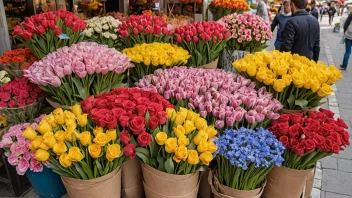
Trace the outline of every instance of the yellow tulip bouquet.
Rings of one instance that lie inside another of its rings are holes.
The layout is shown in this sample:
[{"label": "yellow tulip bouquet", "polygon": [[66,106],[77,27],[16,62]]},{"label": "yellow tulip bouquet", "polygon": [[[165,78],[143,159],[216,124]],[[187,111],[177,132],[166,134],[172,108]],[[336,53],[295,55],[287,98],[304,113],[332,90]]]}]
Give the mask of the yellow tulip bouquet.
[{"label": "yellow tulip bouquet", "polygon": [[307,108],[313,108],[319,106],[322,98],[330,95],[333,91],[331,85],[343,77],[340,71],[332,65],[328,66],[321,62],[317,62],[310,60],[305,57],[296,54],[292,55],[288,52],[272,51],[274,52],[258,52],[254,54],[248,54],[242,59],[238,60],[233,63],[233,67],[243,76],[256,82],[258,88],[265,86],[269,92],[273,93],[274,97],[280,101],[284,106],[285,109],[297,110]]},{"label": "yellow tulip bouquet", "polygon": [[107,129],[100,127],[95,127],[93,121],[87,118],[88,114],[83,114],[80,105],[71,106],[71,110],[63,110],[60,108],[55,109],[51,114],[45,116],[40,122],[35,130],[30,126],[25,129],[23,135],[26,139],[31,140],[30,148],[35,154],[35,159],[42,162],[49,161],[51,170],[62,176],[79,179],[88,180],[100,177],[111,172],[120,166],[127,158],[122,154],[123,146],[118,138],[119,136],[119,131],[115,129]]},{"label": "yellow tulip bouquet", "polygon": [[166,109],[167,115],[167,120],[165,124],[159,126],[152,131],[152,140],[151,144],[143,148],[141,147],[137,148],[137,155],[143,162],[160,171],[171,174],[182,175],[194,173],[203,169],[203,167],[208,165],[213,159],[213,153],[217,151],[217,147],[214,143],[212,139],[217,134],[217,130],[212,126],[208,126],[207,121],[198,114],[190,110],[181,107],[179,111],[175,111],[175,109],[168,108]]},{"label": "yellow tulip bouquet", "polygon": [[133,47],[124,49],[123,52],[126,55],[135,63],[135,68],[131,69],[131,75],[133,80],[137,81],[146,75],[153,74],[156,69],[162,68],[164,69],[168,67],[178,66],[185,65],[190,57],[188,51],[178,46],[167,43],[152,43],[148,44],[145,43],[141,44],[137,44]]}]

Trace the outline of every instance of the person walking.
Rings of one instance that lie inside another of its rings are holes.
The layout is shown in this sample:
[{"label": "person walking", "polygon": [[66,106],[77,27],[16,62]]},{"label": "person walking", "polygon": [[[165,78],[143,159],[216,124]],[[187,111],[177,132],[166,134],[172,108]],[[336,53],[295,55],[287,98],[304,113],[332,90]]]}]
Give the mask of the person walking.
[{"label": "person walking", "polygon": [[345,46],[345,52],[342,65],[340,65],[341,69],[342,70],[346,70],[347,68],[349,58],[350,58],[352,46],[352,23],[351,25],[352,19],[352,13],[350,13],[344,24],[343,30],[344,28]]},{"label": "person walking", "polygon": [[324,13],[324,7],[322,6],[320,6],[320,21],[321,23]]},{"label": "person walking", "polygon": [[311,3],[311,13],[318,21],[319,19],[319,13],[317,8],[316,7],[316,3],[317,2],[313,1]]},{"label": "person walking", "polygon": [[329,25],[332,26],[333,18],[336,12],[335,4],[332,3],[329,8],[328,10],[329,20]]},{"label": "person walking", "polygon": [[282,41],[282,33],[285,27],[285,25],[288,19],[290,19],[292,16],[290,4],[290,1],[288,0],[284,0],[283,5],[283,11],[281,14],[277,14],[274,19],[271,25],[271,31],[273,32],[277,26],[277,36],[276,40],[274,44],[276,50],[279,50],[280,48],[280,44]]},{"label": "person walking", "polygon": [[280,51],[286,52],[290,52],[293,54],[298,54],[318,62],[320,50],[320,29],[319,22],[311,15],[307,12],[305,10],[307,4],[307,0],[291,0],[291,10],[293,14],[293,17],[287,20],[285,27],[282,34],[282,42],[280,46]]},{"label": "person walking", "polygon": [[266,3],[262,0],[256,0],[257,4],[257,10],[256,15],[257,15],[265,20],[265,21],[269,23],[269,19],[267,7]]}]

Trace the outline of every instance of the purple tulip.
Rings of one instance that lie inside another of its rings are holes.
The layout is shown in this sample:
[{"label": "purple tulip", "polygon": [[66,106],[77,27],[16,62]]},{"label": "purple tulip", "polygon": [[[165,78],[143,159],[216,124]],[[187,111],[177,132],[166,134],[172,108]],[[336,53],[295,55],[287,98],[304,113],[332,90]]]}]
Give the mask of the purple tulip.
[{"label": "purple tulip", "polygon": [[264,121],[265,117],[263,114],[259,113],[258,113],[254,115],[256,122],[260,123]]},{"label": "purple tulip", "polygon": [[238,121],[238,122],[242,120],[244,115],[244,113],[240,111],[236,111],[235,113],[235,117],[234,115],[236,121]]},{"label": "purple tulip", "polygon": [[200,111],[200,113],[201,117],[206,118],[207,114],[207,111]]},{"label": "purple tulip", "polygon": [[220,112],[219,111],[219,107],[215,107],[212,112],[213,116],[217,118],[219,117]]},{"label": "purple tulip", "polygon": [[177,101],[180,101],[178,102],[182,101],[182,97],[180,93],[176,93],[176,97],[175,95]]},{"label": "purple tulip", "polygon": [[226,117],[226,123],[227,127],[233,127],[235,120],[233,117]]},{"label": "purple tulip", "polygon": [[220,120],[224,120],[226,116],[226,114],[225,110],[220,110],[219,115],[219,117],[218,117]]},{"label": "purple tulip", "polygon": [[224,126],[224,121],[222,120],[217,120],[215,123],[215,127],[218,129],[222,129]]}]

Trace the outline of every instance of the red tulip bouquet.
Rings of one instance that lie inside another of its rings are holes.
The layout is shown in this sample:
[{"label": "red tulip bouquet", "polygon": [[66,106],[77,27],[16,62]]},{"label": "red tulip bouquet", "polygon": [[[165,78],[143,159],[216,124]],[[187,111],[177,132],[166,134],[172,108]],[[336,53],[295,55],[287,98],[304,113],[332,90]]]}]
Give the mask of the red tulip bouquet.
[{"label": "red tulip bouquet", "polygon": [[8,73],[9,77],[13,79],[15,78],[19,78],[23,77],[23,70],[28,69],[31,64],[37,60],[37,59],[34,55],[30,50],[29,48],[25,48],[23,49],[19,49],[6,51],[0,59],[0,68]]},{"label": "red tulip bouquet", "polygon": [[162,17],[158,16],[144,15],[140,15],[136,16],[132,15],[125,21],[119,26],[117,32],[120,37],[122,43],[121,46],[123,48],[132,48],[135,44],[150,43],[157,42],[168,43],[173,33],[172,29],[169,31],[167,27],[167,23]]},{"label": "red tulip bouquet", "polygon": [[86,22],[78,17],[74,13],[66,11],[60,10],[54,13],[52,12],[47,12],[35,15],[31,17],[26,17],[24,22],[18,25],[14,28],[13,36],[21,41],[29,47],[38,59],[43,59],[42,58],[50,53],[55,51],[59,48],[66,46],[71,46],[72,44],[80,42],[84,37],[81,33],[85,30],[86,26]]},{"label": "red tulip bouquet", "polygon": [[304,170],[313,168],[318,160],[331,155],[334,153],[337,154],[346,146],[350,145],[348,132],[346,130],[348,127],[342,119],[334,119],[334,113],[329,110],[320,108],[318,112],[309,112],[307,116],[301,113],[287,114],[282,114],[278,120],[272,122],[272,126],[267,129],[272,132],[286,148],[284,155],[285,162],[284,160],[283,166],[293,169]]},{"label": "red tulip bouquet", "polygon": [[0,113],[6,117],[8,123],[13,124],[23,123],[27,121],[33,122],[31,121],[38,116],[42,101],[42,90],[38,86],[34,84],[29,82],[28,78],[17,78],[4,85],[0,86]]},{"label": "red tulip bouquet", "polygon": [[189,51],[191,57],[188,62],[188,66],[196,67],[208,64],[216,60],[218,57],[221,51],[225,48],[227,40],[230,38],[231,34],[226,28],[218,23],[214,22],[196,22],[191,24],[179,27],[175,29],[174,39],[178,45]]},{"label": "red tulip bouquet", "polygon": [[33,64],[29,69],[25,71],[25,76],[29,78],[31,81],[40,86],[40,88],[50,95],[52,99],[62,105],[66,105],[70,106],[86,98],[91,95],[107,92],[122,85],[122,81],[125,77],[125,73],[129,68],[133,67],[128,57],[113,48],[109,48],[105,45],[101,45],[97,43],[89,42],[81,42],[70,47],[63,47],[50,54],[40,61]]}]

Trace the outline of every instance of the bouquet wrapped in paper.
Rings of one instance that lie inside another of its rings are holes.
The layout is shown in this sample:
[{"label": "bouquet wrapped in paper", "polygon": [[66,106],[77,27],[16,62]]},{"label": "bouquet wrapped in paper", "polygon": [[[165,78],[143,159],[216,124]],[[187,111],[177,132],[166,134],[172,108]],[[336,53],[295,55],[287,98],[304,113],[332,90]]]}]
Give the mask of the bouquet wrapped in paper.
[{"label": "bouquet wrapped in paper", "polygon": [[331,85],[343,77],[340,71],[333,65],[328,66],[321,62],[316,62],[305,57],[285,52],[274,51],[272,52],[258,52],[254,54],[248,54],[242,59],[238,60],[233,63],[233,67],[243,76],[256,82],[257,87],[266,87],[268,91],[272,93],[276,99],[282,103],[285,109],[296,110],[307,108],[313,108],[319,106],[322,98],[330,95],[333,91]]},{"label": "bouquet wrapped in paper", "polygon": [[164,69],[170,67],[176,66],[185,65],[191,56],[189,54],[186,50],[179,46],[167,43],[153,43],[147,44],[137,44],[133,47],[124,49],[123,53],[129,57],[136,66],[131,70],[131,75],[133,80],[137,81],[146,75],[153,74],[155,70],[160,68]]},{"label": "bouquet wrapped in paper", "polygon": [[274,99],[272,94],[266,91],[265,87],[255,90],[255,83],[243,77],[236,74],[217,69],[218,70],[209,70],[193,68],[179,67],[175,67],[170,69],[154,71],[154,74],[146,76],[135,85],[144,90],[152,90],[156,91],[162,95],[174,105],[177,107],[189,108],[195,111],[197,115],[207,120],[209,124],[214,126],[221,131],[225,129],[230,129],[244,127],[249,128],[264,127],[269,123],[271,119],[279,119],[278,111],[283,107],[278,100]]},{"label": "bouquet wrapped in paper", "polygon": [[165,43],[169,43],[172,35],[173,35],[173,30],[168,30],[168,26],[167,22],[163,18],[159,16],[143,15],[137,15],[139,16],[132,15],[125,21],[120,25],[117,31],[118,34],[122,43],[122,48],[132,48],[135,44],[150,43],[156,42]]},{"label": "bouquet wrapped in paper", "polygon": [[128,69],[133,67],[133,65],[128,57],[112,48],[109,48],[105,45],[89,42],[80,42],[82,43],[72,45],[71,47],[64,47],[50,54],[42,60],[33,64],[29,69],[25,71],[25,76],[29,78],[32,82],[38,85],[45,92],[49,94],[51,98],[60,104],[69,106],[86,98],[91,95],[98,94],[112,90],[114,88],[121,86],[122,81],[125,77],[125,73]]},{"label": "bouquet wrapped in paper", "polygon": [[214,16],[214,20],[218,20],[227,15],[234,13],[243,13],[244,11],[248,11],[250,8],[248,3],[244,0],[213,0],[209,5],[209,9]]},{"label": "bouquet wrapped in paper", "polygon": [[42,101],[42,91],[36,84],[30,83],[28,79],[23,77],[24,78],[18,78],[4,85],[0,86],[0,113],[6,117],[7,121],[11,124],[16,124],[31,121],[38,116],[40,109]]},{"label": "bouquet wrapped in paper", "polygon": [[[227,41],[231,34],[224,26],[218,23],[214,22],[195,22],[188,25],[177,27],[175,31],[174,39],[178,45],[188,50],[191,55],[191,57],[187,64],[188,66],[197,67],[201,66],[206,65],[215,61],[218,57],[220,53],[225,47]],[[215,66],[216,69],[216,63]]]},{"label": "bouquet wrapped in paper", "polygon": [[261,51],[267,47],[266,42],[272,38],[272,33],[269,24],[260,17],[256,15],[249,13],[239,14],[235,13],[222,17],[218,22],[223,25],[231,32],[231,36],[229,41],[227,42],[226,49],[233,50],[249,51],[250,53]]},{"label": "bouquet wrapped in paper", "polygon": [[118,46],[118,37],[116,31],[121,23],[120,21],[116,19],[111,16],[107,16],[103,17],[94,17],[86,21],[87,22],[87,26],[85,30],[84,31],[85,36],[84,40],[87,41],[95,42],[101,44],[108,45],[109,48],[117,48]]},{"label": "bouquet wrapped in paper", "polygon": [[24,22],[14,27],[13,36],[23,42],[26,46],[30,48],[33,53],[38,59],[42,59],[42,58],[50,53],[55,51],[60,48],[64,46],[70,46],[75,43],[81,42],[84,37],[82,33],[86,27],[86,22],[75,15],[74,13],[62,10],[60,10],[54,13],[52,12],[47,12],[35,15],[30,17],[26,17]]},{"label": "bouquet wrapped in paper", "polygon": [[23,70],[28,69],[30,65],[34,63],[37,59],[28,47],[23,49],[19,49],[6,51],[0,59],[0,68],[8,73],[8,74],[11,79],[24,77],[23,76]]}]

